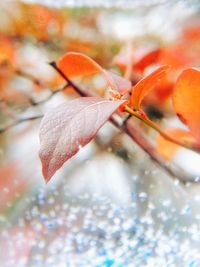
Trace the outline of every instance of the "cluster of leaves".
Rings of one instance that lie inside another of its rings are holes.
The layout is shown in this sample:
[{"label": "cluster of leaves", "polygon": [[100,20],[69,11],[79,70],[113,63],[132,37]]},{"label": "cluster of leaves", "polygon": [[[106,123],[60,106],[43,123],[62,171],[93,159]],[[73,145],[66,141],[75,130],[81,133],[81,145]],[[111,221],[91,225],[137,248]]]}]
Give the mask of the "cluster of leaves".
[{"label": "cluster of leaves", "polygon": [[[174,110],[181,119],[188,127],[190,131],[184,131],[180,129],[172,129],[168,135],[168,130],[164,132],[152,121],[148,117],[142,108],[141,104],[146,95],[166,76],[170,69],[168,65],[161,66],[142,79],[132,87],[130,81],[111,73],[104,69],[89,57],[79,53],[68,52],[57,62],[57,67],[66,79],[72,79],[78,76],[93,75],[101,72],[105,78],[109,92],[109,99],[97,97],[81,97],[63,104],[47,113],[42,120],[40,130],[40,143],[41,141],[40,157],[42,162],[44,179],[48,181],[61,166],[70,158],[79,151],[80,148],[87,144],[92,140],[99,129],[111,116],[115,112],[126,112],[138,118],[159,132],[162,137],[169,141],[196,151],[200,151],[200,86],[200,71],[195,69],[189,68],[183,71],[179,76],[176,82],[172,95]],[[176,139],[177,132],[179,139]]]},{"label": "cluster of leaves", "polygon": [[[0,107],[2,112],[16,121],[0,132],[26,120],[17,119],[15,112],[10,109],[10,104],[15,105],[18,101],[20,106],[36,106],[40,104],[31,96],[38,94],[44,89],[50,89],[50,97],[66,88],[65,92],[74,92],[69,88],[74,88],[82,97],[64,104],[46,114],[42,122],[40,130],[41,147],[40,156],[42,161],[44,178],[48,181],[59,168],[83,146],[87,144],[96,134],[98,130],[115,112],[126,120],[127,114],[139,119],[150,127],[141,129],[142,133],[151,127],[159,133],[157,140],[157,151],[166,159],[170,159],[180,145],[199,152],[200,137],[199,90],[200,38],[199,23],[185,27],[176,42],[162,46],[158,41],[151,50],[147,49],[146,43],[135,45],[134,41],[129,45],[115,42],[112,53],[113,60],[111,62],[111,56],[104,47],[108,45],[108,40],[97,34],[96,17],[98,11],[93,12],[93,15],[84,16],[84,20],[80,19],[76,25],[82,23],[84,29],[95,29],[95,33],[89,40],[86,33],[82,39],[78,37],[81,31],[76,35],[70,35],[70,28],[74,25],[67,10],[52,9],[36,4],[27,4],[15,2],[13,8],[18,11],[12,14],[5,10],[9,14],[9,23],[5,24],[3,31],[0,35]],[[20,49],[28,43],[35,43],[36,39],[40,45],[37,49],[42,53],[48,51],[52,59],[52,49],[56,56],[69,51],[84,52],[82,53],[67,53],[57,62],[56,67],[61,76],[52,70],[51,75],[38,74],[37,70],[40,66],[40,59],[34,62],[30,59],[22,61]],[[151,118],[149,111],[153,107],[154,111],[159,111],[163,117],[172,116],[176,113],[185,126],[186,130],[175,128],[166,129],[160,125],[162,121],[154,122]],[[26,91],[15,87],[15,79],[18,75],[32,82],[31,87]],[[100,83],[99,89],[94,88],[94,81],[96,76],[102,76],[107,88]],[[83,92],[82,86],[86,80],[88,89]],[[69,86],[60,87],[64,84],[61,75],[67,81]],[[100,66],[112,66],[112,72]],[[78,77],[77,81],[81,81],[81,87],[77,86],[74,80]],[[36,119],[41,116],[35,116],[28,119]],[[122,51],[117,52],[120,46]],[[92,59],[84,54],[90,55]]]},{"label": "cluster of leaves", "polygon": [[[61,35],[64,24],[64,18],[61,13],[57,10],[48,8],[42,5],[36,4],[28,4],[18,1],[14,2],[2,5],[1,4],[3,13],[8,13],[9,17],[9,22],[4,23],[2,31],[4,32],[8,32],[10,36],[19,38],[22,37],[34,37],[38,40],[45,41],[49,40],[51,38],[57,37]],[[15,9],[15,12],[12,12],[11,9]]]},{"label": "cluster of leaves", "polygon": [[[43,4],[33,3],[25,3],[22,1],[14,1],[16,0],[0,4],[0,15],[6,18],[0,26],[0,30],[4,35],[9,36],[12,42],[18,42],[17,45],[28,41],[34,43],[34,44],[39,41],[40,46],[44,43],[46,48],[50,49],[52,53],[57,53],[68,50],[72,51],[72,50],[86,53],[91,55],[97,59],[102,63],[106,59],[110,58],[112,50],[117,50],[118,44],[114,41],[110,40],[106,40],[107,48],[105,51],[102,47],[105,41],[101,34],[96,27],[96,22],[98,15],[101,12],[97,9],[92,11],[86,8],[85,9],[69,8],[51,8]],[[15,13],[11,11],[15,9]],[[102,57],[99,52],[101,52]]]}]

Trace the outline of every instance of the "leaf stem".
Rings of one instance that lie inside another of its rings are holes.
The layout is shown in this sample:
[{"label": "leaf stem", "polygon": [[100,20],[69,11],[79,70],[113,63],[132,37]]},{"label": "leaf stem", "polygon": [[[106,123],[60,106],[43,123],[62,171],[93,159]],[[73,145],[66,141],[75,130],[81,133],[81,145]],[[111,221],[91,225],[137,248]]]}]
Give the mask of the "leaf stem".
[{"label": "leaf stem", "polygon": [[[187,181],[192,179],[191,175],[175,165],[166,161],[163,157],[158,154],[154,146],[150,143],[146,137],[142,132],[142,131],[134,122],[127,119],[124,122],[122,118],[119,114],[115,114],[110,118],[110,122],[114,125],[120,130],[128,135],[143,151],[147,153],[152,160],[161,168],[164,170],[171,176],[178,178],[179,180],[187,182]],[[91,96],[91,92],[89,95],[85,90],[75,84],[57,67],[55,62],[49,63],[65,80],[68,84],[63,87],[55,92],[56,94],[60,92],[70,84],[75,90],[77,92],[82,96]],[[3,128],[0,129],[0,134],[19,124],[33,120],[43,117],[43,115],[38,115],[40,116],[35,116],[31,117],[18,119]],[[54,94],[54,91],[48,98],[44,100],[32,105],[38,105],[49,100]],[[133,115],[139,119],[141,119],[138,113],[136,115],[132,109],[130,114],[128,108],[128,112],[131,116]],[[31,80],[34,78],[26,76],[26,77]]]},{"label": "leaf stem", "polygon": [[146,116],[143,114],[146,114],[139,111],[136,111],[132,109],[128,106],[126,105],[124,109],[127,112],[133,116],[136,117],[155,130],[164,138],[169,141],[174,143],[178,145],[194,151],[200,153],[200,149],[193,144],[195,143],[183,141],[178,140],[173,137],[170,136],[164,132],[163,131],[163,130],[159,128],[159,126],[152,121]]},{"label": "leaf stem", "polygon": [[[108,120],[120,130],[128,135],[143,151],[147,153],[150,157],[158,166],[164,170],[171,176],[175,177],[184,182],[191,181],[191,175],[182,170],[180,167],[178,167],[172,163],[167,162],[163,157],[158,154],[155,148],[147,139],[142,133],[141,129],[131,121],[127,120],[121,122],[122,118],[119,114],[113,114],[117,116],[117,117],[113,116]],[[76,85],[57,67],[55,62],[53,62],[49,64],[59,73],[68,83],[70,85],[82,96],[92,96],[86,92],[81,88],[80,88]],[[131,111],[130,115],[133,115],[139,119],[141,119],[144,121],[139,114],[137,114],[131,109],[127,106],[125,106],[127,110],[125,111]]]},{"label": "leaf stem", "polygon": [[50,65],[63,77],[66,82],[67,80],[68,86],[74,87],[73,88],[82,96],[88,96],[85,92],[84,94],[82,90],[80,90],[80,89],[77,85],[68,78],[61,70],[57,67],[56,62],[52,61],[54,62],[50,62],[49,65]]}]

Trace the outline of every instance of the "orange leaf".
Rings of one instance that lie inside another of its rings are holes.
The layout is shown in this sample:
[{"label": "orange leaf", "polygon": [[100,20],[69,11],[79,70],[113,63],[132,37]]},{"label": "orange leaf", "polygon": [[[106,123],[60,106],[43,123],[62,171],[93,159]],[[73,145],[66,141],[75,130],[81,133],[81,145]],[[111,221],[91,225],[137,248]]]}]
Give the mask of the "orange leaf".
[{"label": "orange leaf", "polygon": [[30,4],[22,3],[20,6],[20,11],[15,13],[19,14],[15,16],[13,22],[13,26],[17,35],[23,36],[26,35],[32,35],[36,37],[37,39],[42,40],[47,40],[53,37],[57,36],[61,33],[63,25],[64,22],[61,14],[56,10],[51,9],[41,4],[34,4],[36,3]]},{"label": "orange leaf", "polygon": [[70,53],[66,53],[60,60],[59,59],[58,66],[68,78],[73,78],[78,76],[91,75],[99,72],[103,72],[103,68],[99,65],[93,60],[89,57],[83,54],[74,52],[68,52]]},{"label": "orange leaf", "polygon": [[[180,146],[174,143],[167,140],[160,135],[157,138],[157,149],[158,153],[164,157],[165,159],[169,160],[173,157],[177,150]],[[184,130],[176,128],[170,128],[164,131],[167,135],[168,135],[178,140],[180,139],[194,143],[195,141],[190,132],[188,132]]]},{"label": "orange leaf", "polygon": [[12,62],[14,58],[15,51],[14,50],[14,46],[9,38],[5,36],[2,34],[0,34],[0,64],[1,64],[6,61]]},{"label": "orange leaf", "polygon": [[132,105],[134,109],[139,110],[140,108],[141,103],[145,96],[154,88],[157,83],[161,81],[161,79],[165,78],[165,76],[169,69],[169,66],[165,65],[160,67],[149,75],[141,80],[134,86],[132,90],[131,101],[131,105]]},{"label": "orange leaf", "polygon": [[148,48],[143,48],[143,47],[129,51],[129,49],[127,52],[127,47],[123,47],[119,54],[114,57],[113,63],[123,70],[124,70],[129,63],[131,58],[132,64],[132,66],[131,66],[134,72],[136,71],[137,72],[143,73],[146,68],[158,62],[161,49],[159,48],[149,50]]},{"label": "orange leaf", "polygon": [[200,24],[199,22],[188,26],[184,29],[183,30],[183,37],[184,41],[190,41],[194,42],[195,41],[199,41],[200,37]]},{"label": "orange leaf", "polygon": [[58,67],[68,78],[72,78],[80,76],[95,75],[93,74],[101,73],[103,74],[106,81],[112,92],[115,92],[112,95],[123,95],[131,88],[131,82],[121,77],[109,72],[104,69],[92,59],[89,57],[83,54],[75,52],[69,52],[64,55],[58,62]]},{"label": "orange leaf", "polygon": [[193,135],[197,140],[198,144],[200,141],[200,71],[191,68],[184,71],[183,71],[176,82],[175,87],[173,94],[173,102],[174,108],[177,114],[182,121],[188,126],[191,131]]},{"label": "orange leaf", "polygon": [[134,64],[133,67],[136,71],[144,72],[145,68],[151,65],[156,63],[160,54],[161,49],[157,49],[153,50],[147,53]]},{"label": "orange leaf", "polygon": [[167,74],[166,77],[156,84],[153,90],[148,93],[144,100],[144,104],[160,107],[162,109],[169,97],[171,97],[173,90],[174,84],[169,78]]},{"label": "orange leaf", "polygon": [[177,70],[189,65],[193,60],[189,54],[185,47],[182,43],[180,43],[172,46],[166,47],[162,49],[159,56],[159,61],[158,59],[159,64],[165,64],[170,65],[173,70]]}]

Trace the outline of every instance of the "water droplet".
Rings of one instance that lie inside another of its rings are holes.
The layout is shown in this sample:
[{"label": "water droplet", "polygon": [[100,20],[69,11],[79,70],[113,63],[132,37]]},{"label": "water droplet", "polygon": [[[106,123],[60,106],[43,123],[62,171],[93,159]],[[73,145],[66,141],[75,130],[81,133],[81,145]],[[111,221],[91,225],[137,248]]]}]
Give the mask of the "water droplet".
[{"label": "water droplet", "polygon": [[148,196],[146,192],[140,192],[138,196],[139,196],[139,197],[142,202],[146,201]]}]

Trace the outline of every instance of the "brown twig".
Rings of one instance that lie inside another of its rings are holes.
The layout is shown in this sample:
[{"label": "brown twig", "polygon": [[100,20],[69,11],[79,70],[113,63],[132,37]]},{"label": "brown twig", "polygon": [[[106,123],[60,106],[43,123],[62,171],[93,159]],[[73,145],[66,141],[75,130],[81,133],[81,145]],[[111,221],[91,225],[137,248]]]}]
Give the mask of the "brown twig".
[{"label": "brown twig", "polygon": [[43,115],[37,115],[39,116],[34,116],[25,118],[21,118],[17,120],[16,120],[13,122],[9,124],[3,128],[0,129],[0,134],[5,132],[11,128],[19,124],[29,121],[39,119],[43,117]]},{"label": "brown twig", "polygon": [[[65,90],[68,85],[67,83],[66,85],[65,85],[60,89],[53,91],[51,91],[51,93],[48,97],[43,100],[36,102],[34,99],[30,98],[29,99],[30,104],[33,106],[37,106],[46,102],[52,98],[52,97],[58,93],[59,93]],[[42,87],[44,87],[46,86],[42,83],[32,75],[23,71],[19,69],[15,69],[15,72],[16,74],[25,78],[32,81],[34,84]]]},{"label": "brown twig", "polygon": [[[158,154],[154,146],[150,144],[146,137],[142,134],[142,130],[132,121],[128,120],[123,121],[123,120],[119,114],[116,117],[116,113],[115,116],[111,116],[110,120],[108,120],[120,130],[128,135],[142,150],[146,152],[155,163],[164,170],[171,176],[175,177],[182,181],[186,181],[191,180],[191,176],[188,175],[179,168],[168,162],[162,157]],[[89,96],[88,94],[70,80],[57,66],[55,62],[50,63],[50,64],[68,83],[70,85],[82,96]]]},{"label": "brown twig", "polygon": [[68,86],[69,86],[73,87],[77,93],[78,92],[81,96],[89,96],[86,92],[82,90],[74,83],[67,77],[66,76],[57,66],[55,62],[50,62],[49,65],[50,65],[63,77],[66,82],[67,80]]},{"label": "brown twig", "polygon": [[32,81],[35,85],[43,87],[44,85],[43,83],[31,74],[29,73],[27,73],[20,69],[14,69],[15,73],[16,74],[25,78]]},{"label": "brown twig", "polygon": [[163,169],[169,174],[174,177],[175,177],[184,182],[187,182],[191,180],[191,175],[182,170],[181,168],[167,161],[161,156],[157,153],[157,151],[154,146],[150,143],[144,135],[139,127],[132,122],[134,121],[129,120],[126,124],[127,125],[123,125],[122,130],[128,134],[138,145],[143,151],[145,151],[156,164]]},{"label": "brown twig", "polygon": [[161,129],[160,129],[158,125],[157,125],[146,116],[143,116],[140,112],[136,111],[135,111],[128,106],[125,106],[125,111],[129,113],[131,115],[137,118],[142,121],[156,131],[165,139],[179,146],[181,146],[198,153],[200,153],[200,147],[198,146],[193,142],[181,140],[179,140],[167,134]]},{"label": "brown twig", "polygon": [[[153,161],[161,168],[166,171],[169,175],[177,178],[182,181],[186,181],[191,180],[191,176],[188,175],[179,168],[168,162],[158,154],[155,148],[147,139],[142,132],[142,130],[131,120],[123,120],[119,114],[115,114],[110,118],[110,122],[123,132],[125,132],[139,147],[148,154]],[[85,91],[70,80],[57,66],[55,62],[51,62],[50,65],[69,83],[62,88],[56,91],[52,92],[52,94],[46,99],[37,103],[34,103],[34,105],[38,105],[43,103],[47,101],[54,95],[60,92],[70,85],[72,87],[82,96],[92,96]],[[4,128],[0,129],[0,134],[15,126],[24,122],[41,118],[43,117],[43,115],[33,116],[34,117],[22,118],[17,120],[8,125]]]}]

